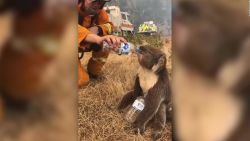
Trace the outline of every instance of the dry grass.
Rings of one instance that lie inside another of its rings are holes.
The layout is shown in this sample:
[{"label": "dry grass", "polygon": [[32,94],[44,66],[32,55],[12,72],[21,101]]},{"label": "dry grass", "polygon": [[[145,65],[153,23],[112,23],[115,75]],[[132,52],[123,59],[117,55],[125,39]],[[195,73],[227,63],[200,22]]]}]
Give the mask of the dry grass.
[{"label": "dry grass", "polygon": [[[139,65],[137,61],[137,56],[133,54],[126,56],[119,56],[115,54],[110,54],[108,61],[104,68],[102,78],[98,80],[92,80],[87,88],[79,90],[79,114],[78,118],[79,131],[78,129],[79,140],[84,141],[143,141],[150,140],[150,135],[151,133],[149,128],[146,130],[145,135],[135,135],[132,130],[131,125],[126,122],[123,117],[123,113],[119,113],[117,110],[117,106],[123,95],[128,91],[132,89],[135,78]],[[164,133],[160,141],[171,141],[171,125],[169,122],[164,129]],[[164,46],[163,50],[167,55],[169,59],[167,63],[168,69],[171,69],[171,44],[169,43]],[[86,65],[87,61],[91,54],[86,54],[84,60],[83,64]]]}]

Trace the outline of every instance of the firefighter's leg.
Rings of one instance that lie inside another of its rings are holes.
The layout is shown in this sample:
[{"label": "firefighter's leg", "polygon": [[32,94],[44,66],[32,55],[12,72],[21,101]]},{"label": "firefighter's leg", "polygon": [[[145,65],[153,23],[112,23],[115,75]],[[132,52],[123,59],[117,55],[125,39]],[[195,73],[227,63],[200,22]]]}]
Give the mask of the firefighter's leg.
[{"label": "firefighter's leg", "polygon": [[87,85],[89,82],[89,76],[82,66],[80,61],[79,59],[78,66],[78,85],[79,87],[83,87]]},{"label": "firefighter's leg", "polygon": [[102,47],[96,44],[93,44],[91,48],[92,48],[93,52],[92,51],[92,56],[89,61],[88,64],[88,72],[91,77],[95,78],[99,76],[104,65],[105,64],[109,54],[109,51],[106,51],[102,50]]}]

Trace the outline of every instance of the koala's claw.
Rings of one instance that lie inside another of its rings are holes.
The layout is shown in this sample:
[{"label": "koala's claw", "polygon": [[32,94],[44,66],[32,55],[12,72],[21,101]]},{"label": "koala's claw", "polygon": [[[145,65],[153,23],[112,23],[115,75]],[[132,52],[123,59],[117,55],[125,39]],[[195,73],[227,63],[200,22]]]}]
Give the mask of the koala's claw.
[{"label": "koala's claw", "polygon": [[134,126],[135,130],[135,134],[143,134],[145,130],[145,127],[141,125],[139,125],[135,123]]},{"label": "koala's claw", "polygon": [[160,137],[161,139],[161,133],[159,132],[154,132],[151,137],[152,141],[157,141]]},{"label": "koala's claw", "polygon": [[134,133],[137,134],[142,134],[140,135],[144,134],[144,129],[139,128],[135,128]]}]

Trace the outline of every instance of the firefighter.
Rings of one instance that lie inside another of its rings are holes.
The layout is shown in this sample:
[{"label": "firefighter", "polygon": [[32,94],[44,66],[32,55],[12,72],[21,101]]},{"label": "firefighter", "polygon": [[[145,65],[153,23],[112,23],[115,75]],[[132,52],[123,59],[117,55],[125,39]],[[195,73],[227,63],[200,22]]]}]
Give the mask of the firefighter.
[{"label": "firefighter", "polygon": [[109,51],[104,51],[102,48],[102,44],[105,40],[111,47],[119,47],[122,42],[126,42],[126,40],[122,38],[111,35],[112,31],[112,24],[109,20],[108,14],[106,12],[103,8],[106,2],[110,2],[110,0],[79,0],[78,3],[78,41],[79,51],[82,53],[89,51],[92,51],[92,56],[88,62],[87,67],[87,71],[82,67],[80,59],[83,57],[79,58],[78,65],[78,87],[82,87],[87,85],[90,77],[95,78],[99,77],[104,64],[109,56]]}]

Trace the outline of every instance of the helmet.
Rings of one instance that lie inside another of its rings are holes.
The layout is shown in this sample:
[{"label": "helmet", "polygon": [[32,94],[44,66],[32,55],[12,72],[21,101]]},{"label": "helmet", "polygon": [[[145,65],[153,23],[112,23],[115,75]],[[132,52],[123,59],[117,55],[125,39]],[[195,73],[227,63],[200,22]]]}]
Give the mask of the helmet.
[{"label": "helmet", "polygon": [[[105,2],[110,2],[112,0],[90,0],[93,2],[98,2],[96,1]],[[85,0],[78,0],[78,4],[82,2],[83,1]]]},{"label": "helmet", "polygon": [[101,10],[103,8],[106,2],[110,2],[112,0],[90,0],[93,2],[102,2]]},{"label": "helmet", "polygon": [[98,2],[96,1],[103,2],[110,2],[112,0],[92,0],[92,2]]},{"label": "helmet", "polygon": [[[110,2],[112,0],[89,0],[93,3],[94,2],[103,2],[103,4],[101,8],[103,8],[106,2]],[[85,1],[86,0],[78,0],[78,4],[79,4]]]}]

